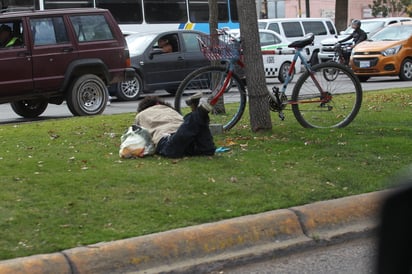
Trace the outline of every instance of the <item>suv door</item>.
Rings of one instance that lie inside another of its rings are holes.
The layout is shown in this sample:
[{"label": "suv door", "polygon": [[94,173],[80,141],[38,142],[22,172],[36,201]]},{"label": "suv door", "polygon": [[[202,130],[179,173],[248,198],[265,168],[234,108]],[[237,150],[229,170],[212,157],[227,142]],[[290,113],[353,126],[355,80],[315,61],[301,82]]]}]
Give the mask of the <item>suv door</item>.
[{"label": "suv door", "polygon": [[87,59],[90,65],[103,66],[107,67],[112,77],[108,80],[112,82],[118,82],[119,79],[124,80],[124,65],[125,60],[124,56],[119,55],[119,53],[124,54],[124,46],[121,42],[124,38],[121,33],[117,33],[114,29],[111,28],[110,19],[107,14],[102,12],[103,13],[83,14],[73,14],[69,16],[70,21],[76,37],[73,39],[76,41],[78,49],[78,54],[80,59]]},{"label": "suv door", "polygon": [[2,99],[6,99],[6,97],[19,97],[19,95],[32,92],[33,88],[32,67],[32,59],[30,54],[27,31],[24,31],[23,19],[16,19],[10,20],[6,21],[1,21],[0,25],[8,25],[12,31],[12,35],[21,39],[21,45],[0,48],[0,90]]},{"label": "suv door", "polygon": [[77,51],[75,45],[70,41],[63,16],[53,16],[51,17],[34,17],[30,19],[30,25],[33,44],[33,70],[34,86],[35,90],[49,91],[58,92],[61,87],[62,87],[66,71],[70,63],[77,58]]}]

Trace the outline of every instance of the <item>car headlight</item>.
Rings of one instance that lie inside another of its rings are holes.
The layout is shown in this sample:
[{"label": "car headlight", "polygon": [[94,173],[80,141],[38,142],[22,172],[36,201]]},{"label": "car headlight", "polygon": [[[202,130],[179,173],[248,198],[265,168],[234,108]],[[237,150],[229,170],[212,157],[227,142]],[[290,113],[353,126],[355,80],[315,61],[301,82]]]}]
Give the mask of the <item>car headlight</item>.
[{"label": "car headlight", "polygon": [[402,46],[400,45],[395,47],[389,48],[387,49],[382,52],[383,55],[386,56],[390,56],[398,53]]}]

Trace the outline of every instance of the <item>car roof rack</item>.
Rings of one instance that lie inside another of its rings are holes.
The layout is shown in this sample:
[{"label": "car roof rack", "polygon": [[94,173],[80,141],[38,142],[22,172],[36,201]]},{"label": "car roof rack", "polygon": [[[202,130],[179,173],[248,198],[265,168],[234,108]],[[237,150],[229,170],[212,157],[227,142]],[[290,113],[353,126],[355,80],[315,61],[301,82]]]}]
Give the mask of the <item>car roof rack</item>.
[{"label": "car roof rack", "polygon": [[33,6],[26,6],[22,7],[9,7],[2,9],[0,9],[0,13],[16,12],[20,12],[35,11],[35,7]]}]

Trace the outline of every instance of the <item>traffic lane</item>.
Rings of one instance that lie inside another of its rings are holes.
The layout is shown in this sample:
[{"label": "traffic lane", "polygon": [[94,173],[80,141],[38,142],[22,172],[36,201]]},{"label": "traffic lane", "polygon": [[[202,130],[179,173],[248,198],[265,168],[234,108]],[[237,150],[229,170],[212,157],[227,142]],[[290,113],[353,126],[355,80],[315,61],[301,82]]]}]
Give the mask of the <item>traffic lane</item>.
[{"label": "traffic lane", "polygon": [[271,260],[267,260],[246,265],[237,266],[233,268],[216,271],[210,274],[236,274],[263,273],[286,274],[296,273],[315,274],[326,274],[335,273],[344,274],[361,273],[365,274],[370,273],[376,273],[376,260],[377,248],[376,239],[372,237],[368,237],[349,240],[336,244],[321,247],[302,252],[294,253],[288,256],[278,257]]},{"label": "traffic lane", "polygon": [[[66,104],[64,103],[60,105],[49,104],[45,112],[40,117],[33,119],[22,118],[13,112],[9,104],[0,104],[0,124],[17,123],[48,120],[53,119],[68,118],[73,116],[68,109]],[[364,91],[373,90],[379,90],[391,88],[402,88],[400,87],[410,88],[412,82],[408,81],[400,81],[398,77],[373,77],[366,82],[361,84]],[[119,114],[121,113],[136,112],[137,107],[139,100],[135,101],[119,102],[115,100],[104,111],[103,115]],[[165,91],[161,90],[150,94],[145,94],[142,96],[156,95],[160,96],[173,105],[174,103],[174,97]],[[281,87],[282,84],[275,78],[267,78],[267,82],[268,90],[271,90],[273,86]],[[299,77],[295,76],[292,82],[288,87],[287,94],[291,94],[295,82]]]},{"label": "traffic lane", "polygon": [[[21,123],[39,121],[43,121],[53,119],[57,119],[74,117],[69,110],[65,102],[60,105],[49,104],[46,109],[44,113],[40,116],[36,118],[23,118],[18,115],[14,112],[9,104],[0,104],[0,124]],[[106,108],[102,115],[108,115],[126,113],[131,112],[136,113],[139,100],[135,101],[119,101],[113,100]],[[160,91],[154,94],[160,96],[173,105],[174,103],[174,97],[168,93],[164,91]],[[150,95],[155,95],[153,94],[146,94],[142,97]]]}]

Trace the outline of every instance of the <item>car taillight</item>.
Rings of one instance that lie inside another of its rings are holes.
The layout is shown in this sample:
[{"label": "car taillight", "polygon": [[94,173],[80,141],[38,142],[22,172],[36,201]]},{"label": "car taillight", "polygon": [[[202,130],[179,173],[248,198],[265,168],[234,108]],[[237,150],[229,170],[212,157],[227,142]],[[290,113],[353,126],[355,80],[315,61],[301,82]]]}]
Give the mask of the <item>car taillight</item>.
[{"label": "car taillight", "polygon": [[131,63],[129,51],[127,47],[125,49],[125,63],[126,67],[131,67]]}]

